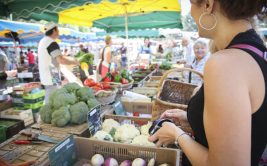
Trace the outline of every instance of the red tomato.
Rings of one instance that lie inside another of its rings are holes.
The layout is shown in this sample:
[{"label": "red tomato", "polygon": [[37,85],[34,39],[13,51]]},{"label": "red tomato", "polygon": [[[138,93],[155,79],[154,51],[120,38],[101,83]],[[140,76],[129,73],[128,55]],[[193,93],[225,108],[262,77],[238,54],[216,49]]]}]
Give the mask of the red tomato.
[{"label": "red tomato", "polygon": [[111,82],[111,79],[108,77],[106,77],[102,80],[105,82]]},{"label": "red tomato", "polygon": [[129,82],[127,79],[123,78],[122,77],[121,83],[124,84],[128,84]]},{"label": "red tomato", "polygon": [[93,86],[92,88],[97,92],[101,90],[103,89],[97,86]]},{"label": "red tomato", "polygon": [[102,83],[104,91],[105,90],[110,90],[111,88],[110,84],[108,83]]},{"label": "red tomato", "polygon": [[103,89],[103,85],[100,83],[97,83],[94,85],[100,88]]},{"label": "red tomato", "polygon": [[93,79],[87,79],[84,81],[84,85],[87,86],[92,87],[96,85],[96,84]]}]

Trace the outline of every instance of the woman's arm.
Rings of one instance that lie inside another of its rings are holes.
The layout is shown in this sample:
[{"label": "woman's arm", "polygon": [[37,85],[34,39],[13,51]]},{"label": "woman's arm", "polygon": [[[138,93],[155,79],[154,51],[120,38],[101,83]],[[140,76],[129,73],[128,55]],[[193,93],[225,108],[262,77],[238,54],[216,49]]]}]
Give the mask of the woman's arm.
[{"label": "woman's arm", "polygon": [[[181,137],[180,144],[185,153],[193,164],[193,165],[218,166],[234,166],[239,165],[246,166],[250,165],[251,133],[251,108],[248,85],[243,73],[240,69],[241,65],[235,64],[236,61],[232,58],[224,57],[232,55],[222,54],[224,55],[214,55],[208,62],[206,66],[204,80],[205,84],[205,101],[204,122],[205,130],[209,146],[208,150],[199,145],[187,137]],[[203,159],[199,159],[201,155]]]},{"label": "woman's arm", "polygon": [[160,144],[167,144],[174,138],[178,138],[179,144],[186,155],[194,166],[242,166],[250,166],[251,136],[251,107],[247,82],[244,76],[244,71],[240,70],[241,67],[236,60],[234,56],[230,58],[224,56],[232,56],[228,54],[224,54],[222,55],[214,55],[208,62],[206,66],[204,79],[205,85],[205,100],[204,123],[205,131],[209,145],[209,149],[206,148],[192,139],[192,138],[186,135],[182,135],[183,131],[173,125],[167,123],[149,140],[153,141],[159,139]]}]

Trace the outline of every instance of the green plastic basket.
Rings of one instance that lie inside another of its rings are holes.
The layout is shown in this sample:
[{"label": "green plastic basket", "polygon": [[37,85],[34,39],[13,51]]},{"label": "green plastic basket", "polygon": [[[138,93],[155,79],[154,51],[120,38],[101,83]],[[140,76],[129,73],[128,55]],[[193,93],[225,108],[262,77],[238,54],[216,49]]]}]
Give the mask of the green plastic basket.
[{"label": "green plastic basket", "polygon": [[4,142],[6,139],[6,129],[7,127],[3,125],[0,125],[0,143]]},{"label": "green plastic basket", "polygon": [[23,99],[27,99],[31,100],[41,98],[45,96],[45,90],[40,90],[40,92],[32,94],[28,93],[23,95]]},{"label": "green plastic basket", "polygon": [[44,101],[45,97],[44,96],[36,99],[23,99],[24,103],[27,104],[34,104]]},{"label": "green plastic basket", "polygon": [[37,109],[43,106],[44,105],[44,101],[39,102],[34,104],[28,104],[24,103],[24,107],[27,109],[33,109],[31,110]]}]

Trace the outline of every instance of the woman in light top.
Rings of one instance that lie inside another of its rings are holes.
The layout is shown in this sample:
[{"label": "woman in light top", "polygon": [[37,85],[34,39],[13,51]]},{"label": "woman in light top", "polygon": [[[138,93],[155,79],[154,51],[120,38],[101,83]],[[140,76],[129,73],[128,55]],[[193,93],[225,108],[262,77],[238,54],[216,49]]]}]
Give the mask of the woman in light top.
[{"label": "woman in light top", "polygon": [[101,59],[99,67],[99,73],[102,77],[103,79],[106,75],[110,70],[111,61],[112,57],[111,48],[112,42],[112,38],[110,36],[106,36],[105,40],[106,46],[102,49],[101,54]]}]

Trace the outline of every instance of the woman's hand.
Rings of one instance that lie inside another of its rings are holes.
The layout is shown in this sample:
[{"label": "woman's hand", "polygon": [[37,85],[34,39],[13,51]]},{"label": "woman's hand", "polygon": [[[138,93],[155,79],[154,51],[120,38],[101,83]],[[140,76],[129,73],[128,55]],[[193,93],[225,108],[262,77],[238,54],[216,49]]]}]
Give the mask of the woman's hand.
[{"label": "woman's hand", "polygon": [[190,126],[187,119],[187,112],[179,109],[170,109],[172,110],[168,110],[163,113],[160,118],[163,119],[172,119],[174,123],[178,126],[181,126],[186,127]]},{"label": "woman's hand", "polygon": [[166,146],[174,143],[178,135],[179,135],[184,132],[174,124],[169,122],[164,122],[162,126],[155,134],[150,137],[149,136],[149,141],[153,142],[157,141],[156,145],[157,147]]}]

